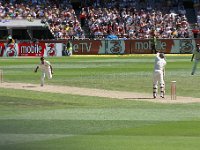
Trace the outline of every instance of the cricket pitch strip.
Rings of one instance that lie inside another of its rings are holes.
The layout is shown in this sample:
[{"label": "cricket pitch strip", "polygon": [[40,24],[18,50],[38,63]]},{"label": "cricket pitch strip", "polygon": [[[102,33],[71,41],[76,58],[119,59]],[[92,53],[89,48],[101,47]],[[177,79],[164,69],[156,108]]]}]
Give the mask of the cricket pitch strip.
[{"label": "cricket pitch strip", "polygon": [[187,97],[177,96],[176,100],[171,100],[171,99],[170,95],[166,95],[165,98],[161,98],[159,97],[155,99],[152,98],[154,97],[150,94],[144,93],[128,92],[122,91],[114,91],[99,89],[86,88],[76,87],[67,86],[51,85],[46,85],[42,87],[41,86],[36,84],[22,83],[14,83],[2,82],[4,83],[0,83],[0,88],[17,89],[26,90],[43,92],[54,93],[68,94],[75,95],[89,96],[100,97],[110,98],[122,100],[126,100],[145,101],[157,103],[169,103],[173,104],[182,103],[196,103],[200,102],[200,98]]}]

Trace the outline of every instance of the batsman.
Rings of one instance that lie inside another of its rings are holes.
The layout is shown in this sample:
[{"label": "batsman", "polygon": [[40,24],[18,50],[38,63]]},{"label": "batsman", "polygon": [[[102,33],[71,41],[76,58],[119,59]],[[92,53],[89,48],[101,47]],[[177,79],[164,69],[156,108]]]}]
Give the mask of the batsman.
[{"label": "batsman", "polygon": [[156,98],[157,97],[158,89],[158,83],[160,83],[160,97],[163,98],[164,98],[165,92],[165,83],[164,79],[165,73],[165,67],[167,63],[166,62],[164,53],[159,53],[159,51],[156,55],[154,67],[153,82],[153,98]]}]

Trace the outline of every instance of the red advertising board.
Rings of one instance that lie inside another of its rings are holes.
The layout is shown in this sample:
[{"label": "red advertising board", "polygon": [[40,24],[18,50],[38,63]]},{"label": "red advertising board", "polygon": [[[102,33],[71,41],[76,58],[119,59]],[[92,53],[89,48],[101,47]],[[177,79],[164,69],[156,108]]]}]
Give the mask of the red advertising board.
[{"label": "red advertising board", "polygon": [[135,39],[137,40],[133,40],[129,41],[131,42],[131,47],[130,45],[131,49],[131,53],[134,54],[134,53],[139,54],[148,54],[152,53],[151,51],[151,47],[150,40],[146,39],[142,40]]},{"label": "red advertising board", "polygon": [[[150,39],[145,39],[123,40],[92,40],[87,39],[83,40],[74,40],[72,41],[73,45],[73,54],[76,55],[88,55],[109,54],[150,54],[152,53],[151,48],[151,44]],[[5,42],[0,42],[0,57],[4,57],[27,56],[43,56],[47,57],[51,56],[62,56],[62,51],[65,50],[65,44],[63,44],[67,41],[60,41],[54,40],[56,41],[50,41],[46,42],[40,41],[35,43],[31,42],[21,42],[7,45],[7,47]],[[169,53],[175,54],[175,53],[179,54],[192,53],[195,47],[196,43],[200,43],[200,39],[188,39],[184,38],[186,39],[158,39],[157,42],[157,50],[168,54]]]},{"label": "red advertising board", "polygon": [[74,41],[73,42],[73,54],[80,54],[84,55],[93,54],[99,54],[99,53],[101,49],[102,46],[103,48],[102,41],[100,40],[76,40]]},{"label": "red advertising board", "polygon": [[5,46],[4,43],[0,43],[0,57],[4,57],[3,56],[5,50]]},{"label": "red advertising board", "polygon": [[[158,39],[157,41],[157,45],[156,47],[157,51],[163,52],[166,53],[180,53],[180,48],[179,44],[181,40],[179,39],[180,40],[174,39]],[[150,39],[137,39],[139,40],[135,39],[137,40],[130,40],[130,42],[131,54],[135,54],[133,53],[140,54],[150,54],[152,53],[151,48],[151,43]],[[189,42],[189,39],[184,40]],[[177,50],[172,50],[175,48]]]},{"label": "red advertising board", "polygon": [[46,56],[56,56],[56,43],[46,43]]},{"label": "red advertising board", "polygon": [[44,54],[45,49],[46,51],[46,47],[45,43],[32,43],[25,42],[21,43],[18,43],[18,56],[43,56]]},{"label": "red advertising board", "polygon": [[176,42],[172,39],[159,39],[158,41],[157,50],[161,52],[163,52],[167,54],[171,53],[174,45],[175,45],[174,42]]}]

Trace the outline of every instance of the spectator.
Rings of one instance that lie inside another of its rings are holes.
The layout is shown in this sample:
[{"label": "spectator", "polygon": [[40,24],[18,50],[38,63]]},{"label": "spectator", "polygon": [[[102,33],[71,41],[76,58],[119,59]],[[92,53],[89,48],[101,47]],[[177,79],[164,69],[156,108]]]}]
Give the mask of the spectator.
[{"label": "spectator", "polygon": [[192,31],[194,38],[197,38],[199,34],[199,28],[197,22],[194,26],[194,29],[193,27]]},{"label": "spectator", "polygon": [[86,14],[85,10],[84,9],[83,7],[82,10],[79,17],[80,17],[81,23],[81,27],[85,26]]},{"label": "spectator", "polygon": [[111,40],[115,40],[119,38],[115,35],[115,33],[114,35],[112,31],[109,31],[107,36],[106,39]]},{"label": "spectator", "polygon": [[15,43],[15,41],[10,34],[7,38],[6,48],[7,47],[9,47],[7,46],[13,43]]}]

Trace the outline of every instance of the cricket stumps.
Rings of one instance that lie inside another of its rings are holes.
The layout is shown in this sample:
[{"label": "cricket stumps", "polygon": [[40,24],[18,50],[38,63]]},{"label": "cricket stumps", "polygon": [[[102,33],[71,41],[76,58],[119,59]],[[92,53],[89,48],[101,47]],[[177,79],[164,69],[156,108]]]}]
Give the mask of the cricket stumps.
[{"label": "cricket stumps", "polygon": [[176,100],[176,81],[171,81],[171,100]]}]

